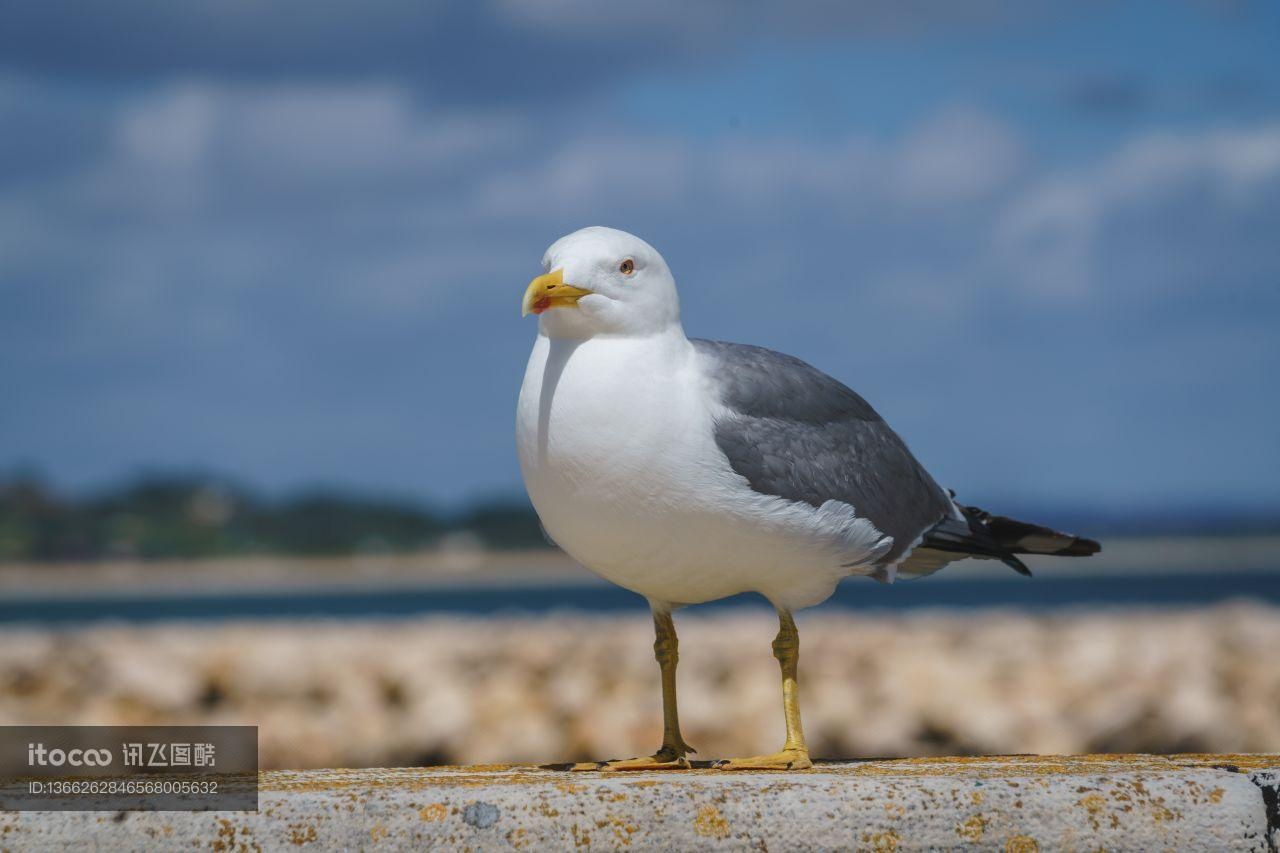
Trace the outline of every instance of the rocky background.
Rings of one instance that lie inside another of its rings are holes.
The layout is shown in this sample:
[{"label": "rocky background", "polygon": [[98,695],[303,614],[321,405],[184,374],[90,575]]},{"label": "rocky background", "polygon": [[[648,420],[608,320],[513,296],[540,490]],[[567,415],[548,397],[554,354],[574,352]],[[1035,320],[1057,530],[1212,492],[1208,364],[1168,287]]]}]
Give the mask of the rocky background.
[{"label": "rocky background", "polygon": [[[523,618],[436,618],[399,622],[294,622],[0,630],[0,724],[238,723],[259,725],[264,768],[563,761],[648,754],[660,738],[660,697],[648,616],[598,617],[574,615]],[[1280,609],[1244,603],[1200,610],[1073,612],[1039,615],[987,612],[855,615],[830,611],[801,615],[801,684],[805,725],[815,757],[844,757],[992,753],[1280,751]],[[703,759],[772,751],[783,737],[777,670],[769,648],[777,624],[770,612],[691,613],[676,614],[681,643],[680,700],[685,736]]]}]

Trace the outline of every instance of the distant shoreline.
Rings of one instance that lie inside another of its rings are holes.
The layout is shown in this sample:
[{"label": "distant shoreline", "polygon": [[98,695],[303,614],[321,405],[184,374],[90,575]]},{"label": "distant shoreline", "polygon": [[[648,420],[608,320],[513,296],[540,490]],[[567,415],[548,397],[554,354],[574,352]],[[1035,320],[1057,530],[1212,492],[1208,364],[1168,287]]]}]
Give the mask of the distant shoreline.
[{"label": "distant shoreline", "polygon": [[[557,550],[493,551],[457,549],[408,554],[341,557],[296,557],[274,556],[182,560],[20,564],[0,565],[0,596],[8,600],[115,596],[130,597],[243,593],[303,592],[312,594],[388,590],[428,591],[528,587],[602,585],[606,583]],[[1052,578],[1190,574],[1217,571],[1270,573],[1280,571],[1280,535],[1261,536],[1116,538],[1105,541],[1103,554],[1088,559],[1038,558],[1028,561],[1039,576]],[[1004,577],[1008,570],[989,562],[967,561],[952,566],[924,582],[930,583]]]}]

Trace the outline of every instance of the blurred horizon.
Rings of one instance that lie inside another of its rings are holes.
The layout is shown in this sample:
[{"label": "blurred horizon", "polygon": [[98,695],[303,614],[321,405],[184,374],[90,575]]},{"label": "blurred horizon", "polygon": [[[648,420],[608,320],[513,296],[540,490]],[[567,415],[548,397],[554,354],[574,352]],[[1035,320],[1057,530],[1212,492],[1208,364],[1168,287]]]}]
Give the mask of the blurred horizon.
[{"label": "blurred horizon", "polygon": [[608,224],[636,232],[662,251],[676,272],[688,334],[760,344],[795,354],[852,386],[885,416],[939,482],[968,502],[1001,511],[1060,506],[1124,513],[1200,508],[1267,514],[1280,506],[1279,394],[1280,256],[1280,6],[1258,2],[1083,4],[770,4],[392,3],[369,8],[275,0],[232,9],[213,3],[60,5],[24,0],[7,4],[0,53],[0,471],[34,470],[59,495],[115,489],[147,471],[213,471],[271,496],[311,489],[390,496],[448,510],[522,495],[512,438],[514,401],[535,328],[518,317],[518,299],[548,243],[581,225]]},{"label": "blurred horizon", "polygon": [[[33,471],[0,475],[0,564],[116,560],[158,560],[272,555],[325,556],[369,556],[440,551],[507,551],[551,548],[525,495],[495,496],[445,507],[406,495],[316,486],[267,493],[242,481],[205,472],[151,471],[124,478],[105,487],[71,493],[60,491]],[[1103,540],[1103,562],[1111,560],[1107,537],[1198,537],[1263,536],[1280,534],[1280,508],[1212,505],[1113,507],[1044,504],[988,507],[994,511]]]}]

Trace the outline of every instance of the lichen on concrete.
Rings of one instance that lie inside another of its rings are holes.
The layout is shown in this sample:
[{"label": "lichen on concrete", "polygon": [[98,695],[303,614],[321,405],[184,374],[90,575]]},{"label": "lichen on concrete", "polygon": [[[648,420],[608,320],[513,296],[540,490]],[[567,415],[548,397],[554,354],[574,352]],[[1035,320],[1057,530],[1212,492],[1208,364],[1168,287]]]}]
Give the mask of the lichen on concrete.
[{"label": "lichen on concrete", "polygon": [[0,816],[0,848],[51,850],[94,845],[102,849],[180,848],[221,850],[466,848],[473,849],[832,849],[895,851],[934,849],[1029,851],[1103,848],[1110,851],[1166,849],[1268,850],[1280,837],[1276,811],[1280,786],[1280,756],[1247,755],[1087,756],[1008,756],[820,763],[809,771],[728,773],[703,766],[688,771],[580,774],[529,766],[457,767],[263,772],[260,807],[257,813],[11,813]]}]

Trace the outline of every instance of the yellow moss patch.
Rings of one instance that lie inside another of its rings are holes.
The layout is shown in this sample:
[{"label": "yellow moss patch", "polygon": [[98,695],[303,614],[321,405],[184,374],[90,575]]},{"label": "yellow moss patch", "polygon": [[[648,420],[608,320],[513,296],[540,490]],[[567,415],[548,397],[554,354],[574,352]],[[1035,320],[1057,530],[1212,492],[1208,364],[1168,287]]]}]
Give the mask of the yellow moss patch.
[{"label": "yellow moss patch", "polygon": [[729,835],[729,823],[715,806],[708,805],[700,808],[694,822],[694,829],[700,836],[722,839]]},{"label": "yellow moss patch", "polygon": [[436,822],[444,820],[448,813],[448,809],[444,803],[432,803],[421,808],[418,813],[420,820],[427,822]]},{"label": "yellow moss patch", "polygon": [[302,846],[317,840],[317,832],[314,824],[290,824],[290,842],[296,846]]},{"label": "yellow moss patch", "polygon": [[[261,851],[261,845],[249,839],[253,832],[246,826],[238,827],[229,820],[220,818],[218,820],[219,828],[216,839],[210,844],[214,851],[230,853],[234,851]],[[237,840],[237,831],[240,835]]]},{"label": "yellow moss patch", "polygon": [[987,820],[981,815],[974,815],[957,825],[956,830],[957,834],[968,841],[975,842],[979,841],[983,837],[987,824]]},{"label": "yellow moss patch", "polygon": [[862,838],[865,848],[873,853],[895,853],[899,844],[899,837],[894,831],[883,831],[883,832],[864,834]]},{"label": "yellow moss patch", "polygon": [[618,815],[610,813],[606,821],[597,823],[598,829],[606,825],[611,829],[617,841],[624,846],[629,846],[633,835],[639,831],[639,826],[626,820]]}]

